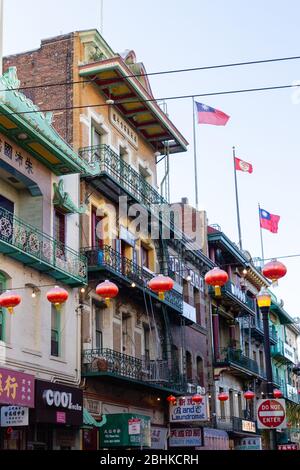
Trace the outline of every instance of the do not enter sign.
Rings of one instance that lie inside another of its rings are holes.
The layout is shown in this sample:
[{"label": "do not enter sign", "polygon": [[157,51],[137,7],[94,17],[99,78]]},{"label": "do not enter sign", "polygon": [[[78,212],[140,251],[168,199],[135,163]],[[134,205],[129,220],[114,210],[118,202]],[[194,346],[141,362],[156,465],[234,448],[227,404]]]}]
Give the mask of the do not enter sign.
[{"label": "do not enter sign", "polygon": [[258,429],[286,429],[286,408],[284,399],[265,399],[263,400],[258,400],[257,405],[257,425]]}]

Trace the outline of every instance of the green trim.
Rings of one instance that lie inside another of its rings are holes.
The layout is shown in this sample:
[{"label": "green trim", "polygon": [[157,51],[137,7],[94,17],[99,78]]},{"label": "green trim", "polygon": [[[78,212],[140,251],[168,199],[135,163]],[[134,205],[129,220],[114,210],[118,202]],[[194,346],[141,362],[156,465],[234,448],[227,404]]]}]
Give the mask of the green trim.
[{"label": "green trim", "polygon": [[107,420],[105,415],[104,414],[101,422],[97,422],[94,418],[84,406],[83,411],[83,427],[87,426],[91,426],[95,427],[100,428],[105,424],[106,424]]},{"label": "green trim", "polygon": [[[16,67],[10,67],[3,75],[0,79],[0,115],[6,117],[18,127],[18,129],[8,129],[4,125],[0,125],[0,130],[6,135],[10,136],[19,145],[49,168],[54,173],[58,175],[85,172],[86,166],[68,144],[61,138],[52,125],[52,113],[44,113],[29,99],[22,93],[17,90],[20,86],[20,82],[17,76]],[[43,147],[59,160],[58,164],[51,163],[29,145],[33,143],[39,144]],[[27,134],[27,139],[23,140],[17,139],[20,132]]]},{"label": "green trim", "polygon": [[79,207],[73,202],[69,194],[64,191],[64,183],[61,179],[58,184],[53,182],[54,197],[53,195],[53,205],[58,208],[62,210],[65,214],[73,214],[75,213],[82,214],[86,213],[87,209],[87,205],[82,205]]},{"label": "green trim", "polygon": [[[3,341],[3,343],[6,339],[6,314],[5,309],[1,308],[0,309],[0,314],[2,326],[2,334],[0,337],[0,341]],[[6,289],[7,279],[4,274],[0,273],[0,282],[1,292],[4,292]]]}]

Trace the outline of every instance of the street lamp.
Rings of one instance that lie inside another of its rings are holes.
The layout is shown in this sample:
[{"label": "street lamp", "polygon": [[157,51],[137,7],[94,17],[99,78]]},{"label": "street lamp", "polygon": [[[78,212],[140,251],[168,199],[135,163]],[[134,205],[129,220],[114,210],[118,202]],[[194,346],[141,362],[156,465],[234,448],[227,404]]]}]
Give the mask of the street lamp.
[{"label": "street lamp", "polygon": [[[262,288],[257,296],[257,303],[260,310],[262,314],[263,321],[264,341],[265,364],[266,368],[267,386],[267,395],[269,399],[273,398],[273,379],[271,359],[270,345],[269,326],[269,311],[271,304],[271,296],[266,288]],[[270,450],[276,450],[276,430],[270,430]]]}]

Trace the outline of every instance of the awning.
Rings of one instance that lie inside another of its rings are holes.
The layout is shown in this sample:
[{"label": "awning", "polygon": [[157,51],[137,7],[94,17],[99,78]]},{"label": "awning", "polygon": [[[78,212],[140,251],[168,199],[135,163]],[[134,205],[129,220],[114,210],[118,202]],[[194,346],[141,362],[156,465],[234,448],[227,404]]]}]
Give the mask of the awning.
[{"label": "awning", "polygon": [[94,427],[98,427],[100,428],[102,426],[106,423],[106,420],[102,420],[101,422],[97,422],[94,418],[88,411],[86,408],[83,408],[83,427],[89,426]]}]

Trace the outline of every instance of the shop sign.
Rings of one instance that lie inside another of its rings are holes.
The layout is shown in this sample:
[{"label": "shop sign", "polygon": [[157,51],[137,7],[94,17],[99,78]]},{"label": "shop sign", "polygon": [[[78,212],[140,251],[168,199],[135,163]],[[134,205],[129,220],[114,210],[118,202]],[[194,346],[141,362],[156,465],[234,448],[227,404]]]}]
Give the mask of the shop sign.
[{"label": "shop sign", "polygon": [[242,420],[242,431],[256,433],[256,426],[255,422],[252,421]]},{"label": "shop sign", "polygon": [[229,450],[229,437],[226,431],[210,428],[204,428],[204,448],[203,446],[201,450]]},{"label": "shop sign", "polygon": [[34,408],[34,386],[35,376],[7,369],[0,368],[0,404],[14,405],[25,406],[30,408]]},{"label": "shop sign", "polygon": [[138,418],[132,418],[128,420],[128,434],[131,435],[139,435],[141,432],[141,420]]},{"label": "shop sign", "polygon": [[[110,448],[119,447],[151,447],[151,424],[149,416],[127,413],[118,413],[116,414],[109,414],[103,415],[105,422],[99,430],[100,432],[100,437],[101,447],[106,447]],[[139,423],[135,420],[139,419]],[[140,433],[136,433],[139,429]]]},{"label": "shop sign", "polygon": [[66,386],[50,382],[38,381],[36,383],[36,395],[35,416],[36,422],[65,424],[72,425],[83,425],[83,391],[78,388]]},{"label": "shop sign", "polygon": [[178,428],[170,430],[169,447],[201,447],[203,443],[202,432],[201,428],[189,428],[191,429],[183,428]]},{"label": "shop sign", "polygon": [[232,283],[231,284],[231,291],[234,296],[239,300],[244,303],[248,302],[247,301],[246,293],[243,291],[242,291],[240,287]]},{"label": "shop sign", "polygon": [[154,449],[166,449],[167,438],[168,430],[167,428],[155,427],[151,426],[151,448]]},{"label": "shop sign", "polygon": [[258,400],[257,405],[257,423],[258,429],[286,429],[286,407],[284,399],[265,399],[263,400]]},{"label": "shop sign", "polygon": [[2,427],[6,427],[13,426],[11,427],[22,426],[28,426],[29,414],[29,408],[25,407],[15,406],[5,406],[1,407],[1,422],[0,426]]},{"label": "shop sign", "polygon": [[293,348],[286,343],[283,343],[284,353],[284,357],[285,357],[291,361],[291,362],[295,364],[296,363],[295,358],[295,353]]},{"label": "shop sign", "polygon": [[250,438],[244,438],[240,440],[238,444],[235,445],[235,450],[262,450],[262,442],[261,438],[257,437],[253,438],[252,437]]},{"label": "shop sign", "polygon": [[175,405],[170,404],[170,422],[188,422],[207,421],[207,411],[206,400],[204,396],[202,403],[198,404],[194,404],[192,401],[192,397],[179,397],[177,400]]},{"label": "shop sign", "polygon": [[294,444],[296,443],[292,444],[284,444],[278,445],[278,450],[299,450],[299,448],[298,444]]}]

